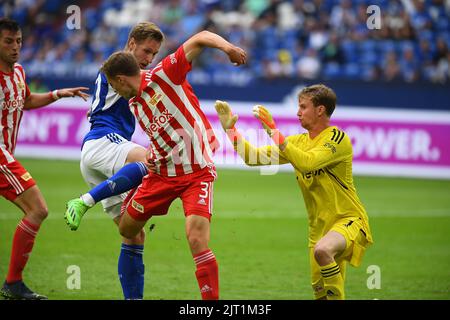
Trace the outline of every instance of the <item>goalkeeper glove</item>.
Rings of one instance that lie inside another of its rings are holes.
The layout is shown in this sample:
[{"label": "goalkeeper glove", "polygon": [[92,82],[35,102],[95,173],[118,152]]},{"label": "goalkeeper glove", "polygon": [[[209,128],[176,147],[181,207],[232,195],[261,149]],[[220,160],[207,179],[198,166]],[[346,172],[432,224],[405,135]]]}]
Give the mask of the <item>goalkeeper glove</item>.
[{"label": "goalkeeper glove", "polygon": [[268,134],[277,145],[281,145],[285,143],[285,138],[279,131],[276,127],[275,121],[273,120],[272,116],[268,110],[264,107],[260,105],[257,105],[253,107],[253,113],[255,117],[259,119],[262,125]]},{"label": "goalkeeper glove", "polygon": [[233,115],[230,107],[227,102],[218,100],[216,100],[215,104],[215,108],[222,126],[222,127],[227,134],[230,139],[235,145],[241,137],[240,133],[236,130],[235,125],[238,119],[238,115]]}]

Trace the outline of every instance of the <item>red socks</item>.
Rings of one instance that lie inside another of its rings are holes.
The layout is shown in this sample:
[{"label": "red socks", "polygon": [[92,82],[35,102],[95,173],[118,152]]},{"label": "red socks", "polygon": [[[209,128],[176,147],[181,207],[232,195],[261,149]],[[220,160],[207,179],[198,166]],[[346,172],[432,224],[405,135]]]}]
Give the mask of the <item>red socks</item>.
[{"label": "red socks", "polygon": [[22,280],[22,272],[27,262],[32,250],[34,244],[34,240],[36,236],[40,226],[31,223],[23,218],[19,223],[16,229],[13,240],[11,256],[8,274],[6,279],[7,283],[10,283]]},{"label": "red socks", "polygon": [[198,254],[194,255],[194,260],[196,264],[197,269],[195,273],[199,286],[201,294],[203,300],[219,300],[219,286],[218,271],[218,267],[215,256],[212,251],[209,249]]}]

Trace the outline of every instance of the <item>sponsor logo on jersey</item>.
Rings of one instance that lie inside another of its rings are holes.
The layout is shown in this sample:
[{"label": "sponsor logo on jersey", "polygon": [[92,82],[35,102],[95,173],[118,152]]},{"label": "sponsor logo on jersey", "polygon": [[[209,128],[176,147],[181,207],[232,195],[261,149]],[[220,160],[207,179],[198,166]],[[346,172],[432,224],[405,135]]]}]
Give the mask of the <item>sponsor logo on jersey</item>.
[{"label": "sponsor logo on jersey", "polygon": [[318,169],[320,170],[316,170],[305,173],[302,173],[303,178],[309,179],[314,176],[315,178],[315,176],[319,176],[321,174],[326,172],[322,169]]},{"label": "sponsor logo on jersey", "polygon": [[30,173],[26,172],[26,173],[21,176],[21,178],[25,181],[27,181],[33,178],[32,177],[30,174]]},{"label": "sponsor logo on jersey", "polygon": [[328,142],[327,141],[324,145],[324,147],[328,148],[333,152],[331,153],[336,153],[336,147],[330,143]]},{"label": "sponsor logo on jersey", "polygon": [[197,203],[199,204],[206,205],[206,203],[205,199],[201,198]]},{"label": "sponsor logo on jersey", "polygon": [[173,117],[173,115],[166,109],[160,114],[155,116],[151,119],[151,123],[147,129],[147,132],[150,134],[158,132],[158,130],[166,125]]},{"label": "sponsor logo on jersey", "polygon": [[22,110],[24,106],[24,100],[20,95],[17,100],[13,100],[3,101],[2,106],[2,110],[8,110],[13,111],[17,109]]},{"label": "sponsor logo on jersey", "polygon": [[132,207],[137,211],[141,213],[144,213],[144,206],[140,204],[134,200],[132,200]]}]

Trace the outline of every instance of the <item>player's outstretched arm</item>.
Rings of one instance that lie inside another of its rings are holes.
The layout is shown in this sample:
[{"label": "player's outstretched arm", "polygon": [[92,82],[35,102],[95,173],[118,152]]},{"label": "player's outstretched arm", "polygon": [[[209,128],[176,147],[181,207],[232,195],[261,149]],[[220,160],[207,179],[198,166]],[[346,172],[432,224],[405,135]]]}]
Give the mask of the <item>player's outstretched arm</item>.
[{"label": "player's outstretched arm", "polygon": [[285,149],[287,142],[285,138],[279,131],[276,127],[275,121],[274,121],[272,116],[268,109],[261,105],[257,105],[253,107],[253,113],[255,117],[259,120],[264,128],[268,134],[279,148],[283,151]]},{"label": "player's outstretched arm", "polygon": [[207,31],[201,31],[193,36],[184,43],[183,46],[185,52],[186,58],[191,63],[201,52],[206,47],[219,49],[227,54],[230,60],[230,62],[237,66],[245,64],[247,60],[247,56],[246,52],[242,49],[232,44],[217,34]]},{"label": "player's outstretched arm", "polygon": [[25,103],[24,109],[33,109],[43,107],[52,103],[57,100],[61,98],[68,97],[76,97],[76,96],[80,97],[86,101],[89,97],[88,93],[83,92],[90,89],[86,87],[76,87],[74,88],[67,88],[55,90],[51,92],[47,93],[32,93],[26,98]]},{"label": "player's outstretched arm", "polygon": [[235,125],[238,119],[238,115],[233,113],[228,103],[223,101],[217,100],[215,104],[215,108],[223,129],[232,143],[235,150],[248,166],[270,165],[288,163],[285,160],[280,158],[279,153],[270,146],[268,146],[257,148],[244,139],[240,133],[235,127]]}]

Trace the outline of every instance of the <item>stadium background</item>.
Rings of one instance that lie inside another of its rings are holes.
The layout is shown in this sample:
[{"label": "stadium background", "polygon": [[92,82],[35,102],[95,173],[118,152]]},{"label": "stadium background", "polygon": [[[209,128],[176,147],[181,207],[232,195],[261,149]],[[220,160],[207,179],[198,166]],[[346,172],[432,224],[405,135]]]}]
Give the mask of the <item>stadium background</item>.
[{"label": "stadium background", "polygon": [[[295,94],[304,85],[322,82],[334,88],[340,101],[336,113],[337,123],[367,137],[360,143],[376,146],[361,151],[356,160],[356,187],[371,219],[375,243],[368,251],[361,268],[348,270],[347,295],[349,299],[450,299],[450,197],[450,152],[447,146],[450,133],[450,4],[446,1],[377,1],[303,0],[194,1],[182,0],[160,1],[88,1],[1,1],[0,15],[17,19],[23,28],[24,40],[20,62],[24,65],[31,91],[38,92],[61,87],[83,85],[92,88],[98,68],[108,55],[124,46],[130,26],[141,20],[150,20],[161,26],[168,39],[155,63],[197,30],[206,29],[217,32],[249,52],[248,66],[236,68],[229,65],[225,55],[205,49],[189,77],[208,115],[215,122],[212,106],[215,99],[227,100],[243,115],[241,125],[250,127],[256,124],[247,116],[253,103],[264,103],[273,110],[288,131],[295,130]],[[24,114],[17,152],[19,158],[37,181],[48,203],[50,214],[43,226],[25,274],[28,283],[53,299],[121,299],[121,294],[116,272],[120,238],[116,230],[99,206],[89,213],[78,232],[70,232],[62,219],[65,201],[86,190],[78,168],[80,134],[87,129],[84,115],[89,105],[76,100]],[[307,218],[301,195],[290,170],[277,172],[244,171],[240,163],[231,159],[233,170],[228,163],[219,161],[219,177],[215,190],[215,210],[211,243],[220,264],[222,299],[311,299],[307,250]],[[185,239],[181,203],[175,202],[168,216],[154,219],[155,228],[148,235],[145,258],[147,268],[145,297],[149,299],[199,299],[193,272],[194,268]],[[6,274],[13,230],[19,219],[18,209],[5,200],[0,200],[0,277]],[[368,30],[366,8],[372,4],[380,6],[382,22],[380,30]],[[74,265],[81,268],[81,289],[69,289],[67,268]],[[66,10],[71,5],[78,5],[81,15],[80,28],[70,29],[66,23],[73,13]],[[381,273],[381,288],[369,288],[372,266],[378,266]],[[146,143],[138,133],[136,140]],[[362,136],[354,135],[354,143]],[[223,139],[224,151],[228,143]]]}]

